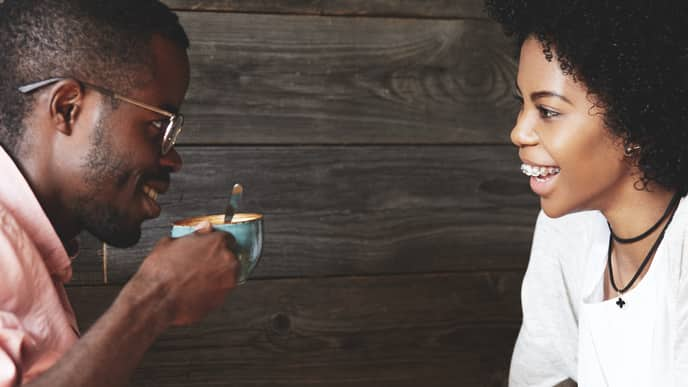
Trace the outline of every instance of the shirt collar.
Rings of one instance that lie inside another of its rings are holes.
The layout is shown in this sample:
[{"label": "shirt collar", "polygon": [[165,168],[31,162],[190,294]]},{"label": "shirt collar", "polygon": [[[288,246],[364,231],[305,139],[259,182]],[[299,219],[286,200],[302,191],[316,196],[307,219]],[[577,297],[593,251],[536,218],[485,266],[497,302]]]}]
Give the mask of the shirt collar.
[{"label": "shirt collar", "polygon": [[[50,274],[57,277],[64,283],[68,282],[71,278],[72,274],[71,260],[65,248],[31,188],[17,166],[4,148],[0,144],[0,168],[3,172],[0,184],[0,205],[8,209],[35,244],[44,260]],[[75,255],[78,250],[78,242],[75,240],[68,243],[71,254]]]}]

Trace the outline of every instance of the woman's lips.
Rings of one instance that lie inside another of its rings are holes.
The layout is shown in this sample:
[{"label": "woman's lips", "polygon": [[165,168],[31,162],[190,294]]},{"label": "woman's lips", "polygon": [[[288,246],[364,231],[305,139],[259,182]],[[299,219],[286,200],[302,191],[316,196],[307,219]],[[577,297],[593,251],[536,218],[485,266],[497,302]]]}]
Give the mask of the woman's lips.
[{"label": "woman's lips", "polygon": [[521,172],[530,177],[530,186],[534,193],[542,197],[549,195],[553,190],[556,179],[560,172],[560,168],[555,166],[543,166],[524,163],[521,166]]},{"label": "woman's lips", "polygon": [[525,163],[521,163],[521,170],[525,175],[533,177],[539,177],[546,178],[547,176],[554,175],[558,174],[560,172],[560,168],[553,166],[545,166],[533,165]]}]

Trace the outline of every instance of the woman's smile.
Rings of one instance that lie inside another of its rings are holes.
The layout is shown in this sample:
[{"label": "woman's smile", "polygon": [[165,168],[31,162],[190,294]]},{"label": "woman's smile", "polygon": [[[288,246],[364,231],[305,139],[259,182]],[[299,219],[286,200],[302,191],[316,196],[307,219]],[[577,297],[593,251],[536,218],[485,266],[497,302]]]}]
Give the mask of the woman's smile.
[{"label": "woman's smile", "polygon": [[560,168],[556,166],[537,165],[525,162],[521,163],[521,170],[523,174],[530,177],[530,186],[534,193],[535,193],[539,196],[544,197],[548,196],[553,190],[555,181],[560,172]]},{"label": "woman's smile", "polygon": [[631,167],[624,159],[622,146],[614,140],[604,122],[602,111],[596,107],[594,101],[583,84],[564,74],[556,61],[549,61],[542,52],[543,47],[536,39],[530,38],[522,46],[517,83],[518,97],[523,105],[511,134],[512,141],[519,149],[519,155],[522,162],[521,171],[530,178],[531,190],[540,197],[543,210],[551,217],[558,217],[568,213],[590,209],[603,209],[612,202],[611,198],[623,187],[633,190]]}]

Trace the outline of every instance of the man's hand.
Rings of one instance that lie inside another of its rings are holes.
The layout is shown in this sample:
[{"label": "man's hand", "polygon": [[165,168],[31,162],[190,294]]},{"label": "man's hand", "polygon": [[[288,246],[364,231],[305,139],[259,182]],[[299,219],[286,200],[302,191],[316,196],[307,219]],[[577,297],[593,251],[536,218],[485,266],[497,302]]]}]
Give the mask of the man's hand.
[{"label": "man's hand", "polygon": [[164,290],[160,294],[170,318],[169,323],[173,325],[187,325],[201,320],[212,310],[220,306],[229,290],[235,287],[240,266],[231,248],[235,245],[235,240],[230,234],[213,230],[210,224],[206,222],[194,233],[178,239],[166,238],[159,241],[131,281],[130,285],[137,289],[144,287],[154,287]]},{"label": "man's hand", "polygon": [[213,231],[209,223],[193,234],[179,239],[165,238],[158,243],[131,281],[124,287],[111,307],[89,330],[84,337],[47,372],[27,385],[32,387],[77,386],[122,386],[154,340],[170,325],[185,325],[198,321],[223,302],[225,296],[236,284],[239,265],[235,256],[230,249],[236,242],[229,233]]}]

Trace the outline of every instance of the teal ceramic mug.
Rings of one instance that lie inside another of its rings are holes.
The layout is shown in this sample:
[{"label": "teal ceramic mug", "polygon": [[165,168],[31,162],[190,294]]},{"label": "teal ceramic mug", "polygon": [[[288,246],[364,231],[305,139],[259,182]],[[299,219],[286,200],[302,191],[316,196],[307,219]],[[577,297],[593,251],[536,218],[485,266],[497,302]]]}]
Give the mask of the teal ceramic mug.
[{"label": "teal ceramic mug", "polygon": [[203,216],[185,219],[173,223],[171,233],[171,238],[179,238],[194,232],[203,221],[209,221],[214,229],[232,234],[236,241],[236,245],[233,251],[237,257],[240,264],[240,272],[238,276],[238,284],[244,284],[251,273],[258,263],[262,254],[263,234],[263,216],[260,214],[246,213],[238,213],[233,216],[231,223],[225,223],[223,214]]}]

